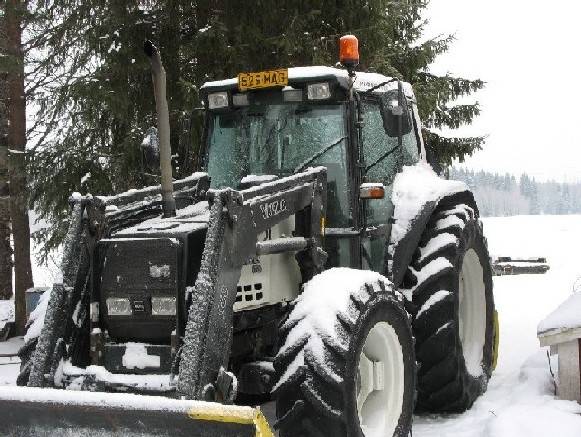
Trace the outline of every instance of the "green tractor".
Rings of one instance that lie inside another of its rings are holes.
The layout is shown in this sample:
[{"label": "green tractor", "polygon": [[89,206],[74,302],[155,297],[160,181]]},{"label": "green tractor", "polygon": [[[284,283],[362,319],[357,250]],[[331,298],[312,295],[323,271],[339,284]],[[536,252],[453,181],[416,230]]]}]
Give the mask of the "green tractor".
[{"label": "green tractor", "polygon": [[[153,66],[161,150],[162,185],[109,197],[78,196],[72,199],[71,225],[65,249],[62,283],[53,287],[40,336],[30,336],[22,352],[21,385],[94,391],[137,392],[228,404],[245,397],[272,398],[276,403],[276,425],[280,436],[408,436],[414,409],[435,412],[464,412],[486,388],[496,357],[497,334],[489,256],[474,197],[465,184],[438,178],[427,162],[415,97],[411,85],[379,74],[354,71],[358,61],[357,40],[350,36],[341,39],[341,68],[305,67],[239,74],[238,78],[207,83],[201,88],[206,120],[198,174],[172,182],[164,75],[159,54],[151,44],[147,47]],[[29,396],[17,402],[0,390],[0,404],[10,419],[0,426],[6,432],[18,421],[38,427],[96,429],[115,433],[121,422],[145,435],[170,435],[169,428],[196,435],[266,435],[266,431],[239,429],[231,424],[244,424],[234,406],[207,415],[208,403],[191,404],[192,425],[164,414],[145,414],[136,407],[99,411],[103,420],[89,420],[81,413],[87,402],[69,402],[57,421],[53,412],[58,402],[35,403]],[[35,414],[21,415],[23,405]]]}]

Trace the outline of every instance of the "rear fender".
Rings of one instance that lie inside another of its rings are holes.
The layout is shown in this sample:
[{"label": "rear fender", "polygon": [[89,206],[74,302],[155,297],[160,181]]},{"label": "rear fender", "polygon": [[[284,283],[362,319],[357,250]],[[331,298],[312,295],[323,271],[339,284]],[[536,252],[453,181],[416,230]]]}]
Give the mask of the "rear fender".
[{"label": "rear fender", "polygon": [[[388,250],[389,255],[386,268],[396,288],[401,286],[407,269],[411,262],[414,253],[417,249],[427,224],[434,213],[440,207],[444,208],[453,206],[459,204],[465,204],[473,208],[478,218],[478,210],[472,191],[466,190],[447,195],[441,197],[437,196],[433,199],[425,202],[420,206],[418,214],[410,221],[406,231],[401,238],[396,240],[392,229]],[[397,209],[395,213],[397,216]]]}]

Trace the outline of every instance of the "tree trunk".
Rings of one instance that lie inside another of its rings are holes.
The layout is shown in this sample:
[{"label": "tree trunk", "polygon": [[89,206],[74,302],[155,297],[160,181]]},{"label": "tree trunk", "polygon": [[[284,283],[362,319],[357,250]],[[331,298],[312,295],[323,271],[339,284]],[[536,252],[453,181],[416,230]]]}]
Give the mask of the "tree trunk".
[{"label": "tree trunk", "polygon": [[28,217],[28,201],[26,181],[25,151],[26,145],[26,103],[24,89],[24,54],[22,48],[22,19],[25,8],[25,2],[18,0],[7,0],[6,27],[9,54],[15,58],[17,68],[8,74],[9,98],[9,113],[10,199],[14,252],[15,294],[15,318],[17,335],[24,334],[26,320],[25,291],[33,285],[30,255],[30,233]]},{"label": "tree trunk", "polygon": [[[10,242],[10,204],[8,178],[8,130],[9,126],[8,119],[8,74],[5,68],[0,68],[0,301],[12,298],[12,250]],[[0,55],[5,55],[7,49],[6,45],[5,16],[0,16]]]}]

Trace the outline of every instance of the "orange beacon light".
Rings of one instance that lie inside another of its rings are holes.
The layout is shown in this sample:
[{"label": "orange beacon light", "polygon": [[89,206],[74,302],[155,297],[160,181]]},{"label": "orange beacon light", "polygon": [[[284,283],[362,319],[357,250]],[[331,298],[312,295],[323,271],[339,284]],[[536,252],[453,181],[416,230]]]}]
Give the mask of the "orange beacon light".
[{"label": "orange beacon light", "polygon": [[341,37],[339,42],[340,48],[339,52],[340,58],[340,63],[349,68],[356,67],[359,63],[359,59],[358,42],[357,38],[353,35],[346,35]]}]

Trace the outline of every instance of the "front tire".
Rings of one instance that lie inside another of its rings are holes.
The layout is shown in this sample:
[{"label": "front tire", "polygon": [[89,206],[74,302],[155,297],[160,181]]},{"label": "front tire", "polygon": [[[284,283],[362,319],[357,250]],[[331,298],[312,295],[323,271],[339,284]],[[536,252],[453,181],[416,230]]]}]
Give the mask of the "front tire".
[{"label": "front tire", "polygon": [[476,398],[485,391],[493,368],[494,328],[494,305],[490,262],[481,223],[477,218],[473,209],[466,205],[440,206],[428,224],[405,280],[413,293],[414,313],[413,328],[416,339],[416,354],[419,365],[418,378],[418,409],[433,412],[461,412],[471,407]]},{"label": "front tire", "polygon": [[379,274],[343,268],[329,270],[315,277],[306,287],[281,330],[284,342],[274,362],[278,381],[274,389],[277,406],[277,426],[281,436],[407,436],[411,427],[415,388],[415,362],[412,337],[408,314],[403,308],[403,297],[392,290],[391,283]]}]

